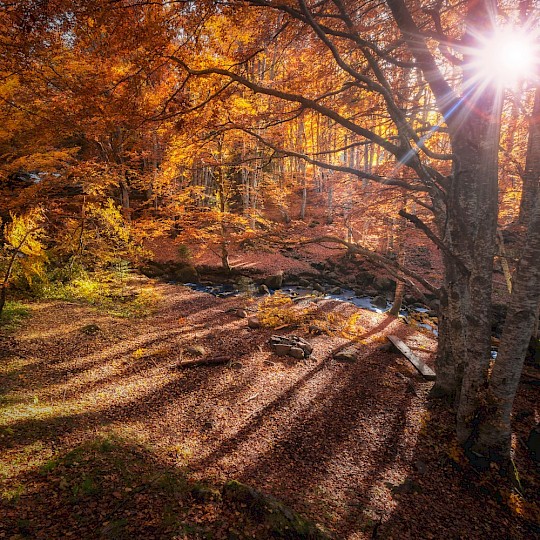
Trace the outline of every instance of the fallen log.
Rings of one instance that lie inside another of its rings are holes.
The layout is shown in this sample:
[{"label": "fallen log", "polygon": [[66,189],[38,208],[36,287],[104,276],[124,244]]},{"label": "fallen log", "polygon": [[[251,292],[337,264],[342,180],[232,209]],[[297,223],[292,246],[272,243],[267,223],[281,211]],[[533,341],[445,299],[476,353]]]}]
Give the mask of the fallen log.
[{"label": "fallen log", "polygon": [[230,358],[225,356],[216,356],[218,357],[204,358],[180,362],[177,366],[182,369],[187,368],[203,366],[213,366],[226,364],[230,362]]},{"label": "fallen log", "polygon": [[393,335],[388,335],[387,337],[390,342],[398,349],[424,378],[428,380],[435,380],[436,376],[435,372],[414,354],[408,346],[402,341],[397,337]]}]

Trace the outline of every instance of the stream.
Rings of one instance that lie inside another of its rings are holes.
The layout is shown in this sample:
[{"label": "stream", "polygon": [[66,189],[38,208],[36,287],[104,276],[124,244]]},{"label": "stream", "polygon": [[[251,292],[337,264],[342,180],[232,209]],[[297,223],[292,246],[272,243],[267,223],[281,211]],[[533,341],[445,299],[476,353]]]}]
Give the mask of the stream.
[{"label": "stream", "polygon": [[[378,313],[384,313],[390,310],[392,304],[387,301],[384,309],[373,304],[375,296],[357,296],[354,291],[344,288],[340,294],[320,293],[314,294],[313,289],[290,285],[282,287],[279,291],[287,295],[293,299],[297,298],[318,300],[322,299],[333,300],[350,303],[359,308]],[[219,298],[225,298],[242,295],[247,293],[258,294],[256,290],[252,286],[242,290],[236,287],[232,284],[214,284],[184,283],[183,285],[195,291],[207,293],[211,294]],[[418,327],[425,329],[437,336],[438,336],[438,331],[436,323],[431,318],[427,319],[433,324],[411,317],[411,313],[429,313],[431,309],[415,304],[401,309],[399,316],[403,319],[406,324],[413,324]],[[497,349],[491,349],[491,356],[494,360],[497,356]],[[270,293],[274,294],[277,290],[270,289]]]},{"label": "stream", "polygon": [[[284,294],[292,298],[301,298],[317,300],[324,299],[350,303],[359,308],[378,313],[384,313],[390,310],[392,304],[387,301],[384,309],[374,304],[375,296],[357,296],[354,291],[343,288],[341,294],[320,293],[315,296],[313,289],[290,285],[282,287],[279,291]],[[234,296],[238,296],[247,292],[255,292],[252,290],[241,290],[230,284],[212,284],[186,283],[183,285],[195,291],[208,293],[220,298],[226,298]],[[431,310],[425,307],[414,305],[401,308],[400,315],[407,324],[411,324],[412,320],[411,313],[427,313]],[[431,324],[414,319],[414,324],[431,332],[436,335],[438,335],[437,327],[435,323]],[[271,295],[277,291],[270,289]]]}]

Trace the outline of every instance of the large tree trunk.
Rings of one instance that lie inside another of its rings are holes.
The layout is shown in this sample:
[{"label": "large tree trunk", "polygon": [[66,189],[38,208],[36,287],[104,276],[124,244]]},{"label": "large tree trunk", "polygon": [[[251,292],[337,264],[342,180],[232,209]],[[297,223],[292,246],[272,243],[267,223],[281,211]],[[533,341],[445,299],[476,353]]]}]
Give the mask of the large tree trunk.
[{"label": "large tree trunk", "polygon": [[497,357],[492,372],[489,385],[487,404],[479,420],[479,434],[474,448],[491,460],[505,463],[510,459],[511,443],[511,412],[531,334],[534,328],[537,316],[537,309],[540,297],[540,196],[536,196],[536,204],[530,214],[528,230],[523,254],[518,264],[514,279],[514,285]]}]

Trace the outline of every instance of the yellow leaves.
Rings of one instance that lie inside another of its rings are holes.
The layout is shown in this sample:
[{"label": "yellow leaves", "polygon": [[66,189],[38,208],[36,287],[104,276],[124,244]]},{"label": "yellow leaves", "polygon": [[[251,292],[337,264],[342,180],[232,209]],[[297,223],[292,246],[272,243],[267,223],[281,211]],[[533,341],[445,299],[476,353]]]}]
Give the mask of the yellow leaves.
[{"label": "yellow leaves", "polygon": [[79,151],[78,147],[60,150],[50,150],[42,152],[38,152],[22,156],[10,162],[7,168],[10,171],[31,171],[54,172],[67,166],[73,161],[73,156]]},{"label": "yellow leaves", "polygon": [[292,300],[282,293],[276,292],[275,294],[264,299],[259,306],[258,311],[258,319],[263,327],[272,328],[276,328],[285,325],[299,325],[307,323],[311,318],[311,314],[309,310],[305,309],[297,309]]},{"label": "yellow leaves", "polygon": [[44,219],[43,211],[40,207],[31,209],[25,213],[19,215],[11,214],[12,221],[7,227],[7,231],[5,237],[8,243],[11,247],[16,249],[21,253],[30,256],[44,255],[44,247],[41,241],[41,237],[43,233],[42,226]]},{"label": "yellow leaves", "polygon": [[136,359],[140,359],[147,355],[148,352],[147,349],[143,348],[138,348],[132,353],[132,357]]}]

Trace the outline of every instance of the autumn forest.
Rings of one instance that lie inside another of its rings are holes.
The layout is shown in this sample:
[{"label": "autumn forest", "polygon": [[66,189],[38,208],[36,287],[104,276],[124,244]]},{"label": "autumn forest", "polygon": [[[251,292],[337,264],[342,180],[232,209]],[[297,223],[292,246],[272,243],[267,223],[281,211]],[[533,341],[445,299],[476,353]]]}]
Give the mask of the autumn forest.
[{"label": "autumn forest", "polygon": [[540,11],[538,0],[202,0],[0,0],[0,538],[283,539],[528,539],[540,537]]}]

